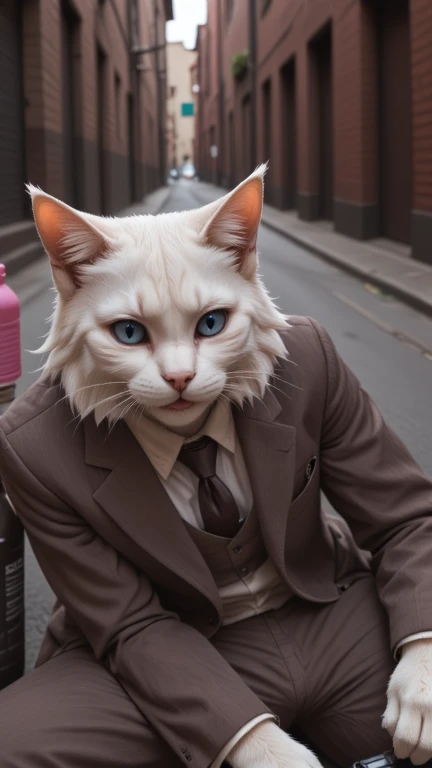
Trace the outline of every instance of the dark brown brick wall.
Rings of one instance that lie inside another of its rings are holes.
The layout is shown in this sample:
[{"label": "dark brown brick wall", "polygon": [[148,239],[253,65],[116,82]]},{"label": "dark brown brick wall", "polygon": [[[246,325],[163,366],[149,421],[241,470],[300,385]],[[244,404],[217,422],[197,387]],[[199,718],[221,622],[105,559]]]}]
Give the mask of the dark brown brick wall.
[{"label": "dark brown brick wall", "polygon": [[[244,121],[244,100],[253,90],[253,79],[250,71],[241,83],[235,83],[231,73],[232,54],[249,47],[249,1],[234,0],[234,14],[230,23],[222,22],[222,66],[220,79],[212,77],[209,89],[201,87],[199,103],[200,124],[198,133],[200,172],[207,178],[215,176],[228,185],[250,173],[258,162],[270,159],[270,170],[266,186],[267,201],[282,207],[293,197],[286,175],[287,163],[284,142],[287,128],[283,107],[282,68],[291,60],[295,60],[295,177],[298,213],[301,217],[313,219],[320,215],[320,175],[323,162],[320,156],[319,60],[315,54],[314,39],[328,24],[331,32],[332,145],[330,167],[333,203],[331,216],[336,230],[362,239],[384,234],[381,213],[383,186],[380,150],[380,71],[377,4],[372,0],[272,0],[265,14],[261,14],[262,2],[256,1],[256,30],[257,42],[255,90],[256,96],[256,145],[254,157],[247,163],[244,157],[244,146],[250,141]],[[430,0],[409,0],[411,53],[412,123],[412,226],[411,241],[414,257],[425,259],[425,233],[432,235],[432,51],[432,5]],[[207,38],[212,40],[210,51],[211,69],[215,72],[218,28],[216,22],[219,5],[224,16],[228,4],[222,0],[209,0],[208,25],[199,31],[199,79],[202,87],[208,51]],[[211,126],[215,125],[217,137],[221,121],[224,127],[224,151],[212,167],[208,157],[208,137]],[[223,87],[223,120],[219,121],[216,109],[221,83]],[[230,146],[229,132],[230,112],[233,116],[234,151]],[[271,81],[271,99],[264,85]],[[271,115],[265,117],[266,106],[270,105]]]},{"label": "dark brown brick wall", "polygon": [[1,177],[0,193],[0,226],[16,221],[24,216],[24,174],[23,155],[24,137],[22,112],[21,51],[21,23],[20,4],[13,0],[4,0],[0,5],[0,170]]},{"label": "dark brown brick wall", "polygon": [[[111,214],[151,191],[163,181],[164,142],[159,126],[164,126],[165,95],[162,91],[158,108],[155,54],[138,57],[132,62],[131,45],[154,45],[153,1],[136,0],[138,17],[133,42],[129,25],[129,10],[134,4],[128,0],[29,0],[24,3],[12,0],[0,3],[0,58],[2,77],[0,88],[0,151],[8,163],[1,161],[3,172],[0,181],[0,225],[21,219],[26,213],[26,197],[23,193],[24,180],[40,185],[44,190],[85,210]],[[163,44],[165,37],[165,2],[158,0],[158,42]],[[104,57],[102,100],[100,96],[98,72],[98,50]],[[158,67],[163,76],[165,51],[160,51]],[[136,62],[146,67],[146,72],[135,71]],[[22,24],[18,13],[21,5],[23,9]],[[22,89],[18,88],[21,69]],[[128,109],[132,98],[133,110]]]},{"label": "dark brown brick wall", "polygon": [[413,190],[412,235],[413,254],[423,261],[432,264],[432,97],[432,4],[427,0],[411,0],[411,30],[412,84],[412,100],[413,120],[412,124],[413,144]]},{"label": "dark brown brick wall", "polygon": [[411,14],[411,45],[412,67],[413,151],[414,189],[414,209],[432,213],[432,3],[427,0],[411,0],[412,5]]}]

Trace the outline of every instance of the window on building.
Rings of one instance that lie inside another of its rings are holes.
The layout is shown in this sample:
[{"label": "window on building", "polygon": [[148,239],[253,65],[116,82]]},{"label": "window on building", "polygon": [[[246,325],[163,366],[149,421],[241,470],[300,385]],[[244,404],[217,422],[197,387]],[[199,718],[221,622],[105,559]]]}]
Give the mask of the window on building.
[{"label": "window on building", "polygon": [[116,132],[117,138],[121,140],[121,81],[119,76],[116,72],[115,77],[115,112]]},{"label": "window on building", "polygon": [[226,23],[229,24],[233,16],[234,10],[234,4],[235,0],[225,0],[225,13]]},{"label": "window on building", "polygon": [[262,16],[266,13],[272,2],[272,0],[261,0],[261,14]]}]

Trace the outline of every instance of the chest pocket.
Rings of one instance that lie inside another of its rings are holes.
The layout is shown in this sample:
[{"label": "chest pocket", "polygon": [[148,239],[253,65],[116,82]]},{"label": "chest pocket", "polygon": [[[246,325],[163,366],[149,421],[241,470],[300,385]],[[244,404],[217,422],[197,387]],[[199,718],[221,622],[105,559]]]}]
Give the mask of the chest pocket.
[{"label": "chest pocket", "polygon": [[290,506],[290,516],[302,509],[310,502],[314,499],[314,494],[318,499],[320,490],[319,485],[319,474],[318,457],[312,456],[307,465],[298,472],[295,477],[293,499]]}]

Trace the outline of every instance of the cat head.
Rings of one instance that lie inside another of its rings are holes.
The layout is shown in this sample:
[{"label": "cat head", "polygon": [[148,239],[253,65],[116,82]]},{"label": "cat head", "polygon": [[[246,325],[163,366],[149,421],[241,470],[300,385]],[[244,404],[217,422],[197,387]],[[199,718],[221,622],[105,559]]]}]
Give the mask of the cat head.
[{"label": "cat head", "polygon": [[82,418],[93,411],[98,424],[106,417],[111,423],[129,413],[144,414],[174,429],[196,421],[217,398],[224,397],[241,406],[243,401],[262,396],[278,357],[287,355],[278,331],[287,328],[286,318],[275,307],[257,273],[257,234],[262,212],[264,165],[260,167],[232,192],[210,204],[192,211],[109,219],[79,212],[29,184],[37,230],[49,258],[57,294],[51,328],[39,352],[49,353],[43,371],[59,376],[73,408]]}]

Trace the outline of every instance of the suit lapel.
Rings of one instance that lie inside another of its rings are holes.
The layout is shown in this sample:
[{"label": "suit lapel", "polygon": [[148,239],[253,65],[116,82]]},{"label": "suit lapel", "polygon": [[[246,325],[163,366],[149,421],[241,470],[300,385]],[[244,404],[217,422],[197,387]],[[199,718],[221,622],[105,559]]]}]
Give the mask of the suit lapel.
[{"label": "suit lapel", "polygon": [[295,460],[295,428],[275,421],[281,410],[281,406],[271,391],[267,389],[263,400],[253,406],[245,406],[243,411],[236,409],[234,413],[237,433],[245,460],[266,549],[281,577],[286,579],[284,556],[286,527],[288,519],[288,513],[293,491]]},{"label": "suit lapel", "polygon": [[[160,481],[148,458],[125,423],[120,420],[111,431],[104,422],[97,427],[93,417],[87,417],[84,421],[86,450],[86,463],[111,470],[94,493],[95,500],[132,541],[171,571],[205,595],[221,615],[222,607],[218,591],[210,570]],[[243,410],[233,409],[237,433],[246,463],[266,548],[282,578],[285,578],[284,552],[286,527],[293,488],[295,453],[295,428],[275,421],[282,408],[271,391],[267,389],[264,398],[253,405],[245,405]]]},{"label": "suit lapel", "polygon": [[186,527],[146,455],[125,423],[120,421],[110,432],[104,423],[97,427],[93,419],[88,417],[85,421],[86,449],[86,462],[91,465],[112,469],[93,495],[96,501],[132,541],[179,577],[186,581],[203,594],[213,603],[218,612],[222,613],[221,601],[212,575],[199,550],[187,531]]}]

